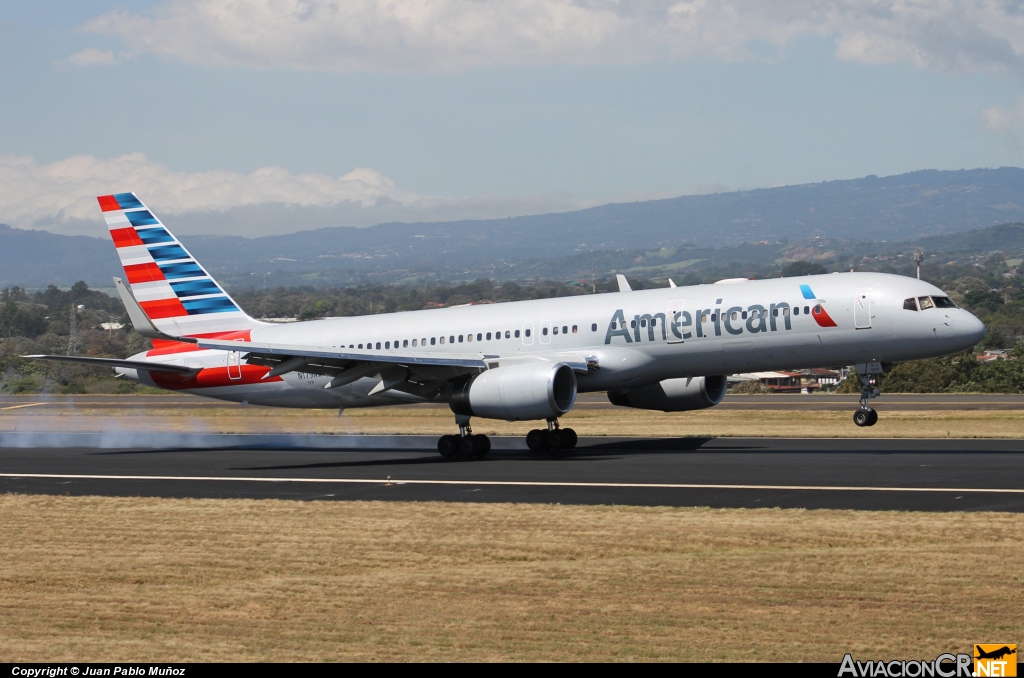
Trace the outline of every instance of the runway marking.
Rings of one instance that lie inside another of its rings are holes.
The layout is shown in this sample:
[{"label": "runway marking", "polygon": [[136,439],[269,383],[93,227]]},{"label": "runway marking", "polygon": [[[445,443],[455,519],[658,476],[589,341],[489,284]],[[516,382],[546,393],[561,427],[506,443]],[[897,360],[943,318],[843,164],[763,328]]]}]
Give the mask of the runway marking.
[{"label": "runway marking", "polygon": [[914,487],[839,486],[773,485],[638,483],[606,483],[584,482],[455,480],[394,479],[316,478],[181,476],[111,475],[1,473],[0,478],[87,480],[140,480],[287,483],[414,485],[499,486],[601,488],[682,489],[817,491],[931,492],[946,493],[1001,493],[1024,494],[1024,489],[1006,488],[936,488]]},{"label": "runway marking", "polygon": [[34,403],[22,404],[13,406],[5,407],[0,407],[0,410],[11,410],[30,407],[34,406],[45,405],[49,403],[43,402]]}]

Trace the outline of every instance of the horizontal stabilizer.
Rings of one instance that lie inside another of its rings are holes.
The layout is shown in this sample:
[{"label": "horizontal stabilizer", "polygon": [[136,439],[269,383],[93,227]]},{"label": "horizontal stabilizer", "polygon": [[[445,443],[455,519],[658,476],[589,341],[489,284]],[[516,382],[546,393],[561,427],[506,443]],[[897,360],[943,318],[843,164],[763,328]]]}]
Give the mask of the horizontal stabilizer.
[{"label": "horizontal stabilizer", "polygon": [[77,356],[45,355],[29,355],[21,357],[30,359],[77,363],[94,366],[103,366],[170,373],[183,374],[195,373],[199,369],[178,365],[164,364],[153,362]]},{"label": "horizontal stabilizer", "polygon": [[161,331],[156,328],[121,278],[113,277],[115,286],[124,305],[134,328],[138,333],[146,337],[174,341],[180,341],[190,343],[195,343],[196,339],[172,336]]}]

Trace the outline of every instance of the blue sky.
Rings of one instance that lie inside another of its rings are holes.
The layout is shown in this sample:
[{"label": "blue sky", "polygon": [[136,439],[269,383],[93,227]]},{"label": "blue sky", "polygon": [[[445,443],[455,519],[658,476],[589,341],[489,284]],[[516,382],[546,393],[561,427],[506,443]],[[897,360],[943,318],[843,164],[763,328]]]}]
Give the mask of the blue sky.
[{"label": "blue sky", "polygon": [[[721,2],[709,11],[705,3],[638,2],[627,10],[609,2],[440,0],[441,12],[425,12],[412,0],[388,3],[371,0],[169,0],[158,2],[8,2],[0,6],[0,202],[0,223],[68,232],[94,231],[92,195],[134,189],[158,211],[180,215],[181,230],[263,234],[326,225],[367,225],[378,221],[498,216],[559,210],[608,202],[898,173],[925,168],[956,169],[1024,164],[1024,14],[1018,6],[964,2],[913,6],[851,0],[843,5],[802,0],[776,3]],[[252,207],[268,204],[291,209],[260,220]]]}]

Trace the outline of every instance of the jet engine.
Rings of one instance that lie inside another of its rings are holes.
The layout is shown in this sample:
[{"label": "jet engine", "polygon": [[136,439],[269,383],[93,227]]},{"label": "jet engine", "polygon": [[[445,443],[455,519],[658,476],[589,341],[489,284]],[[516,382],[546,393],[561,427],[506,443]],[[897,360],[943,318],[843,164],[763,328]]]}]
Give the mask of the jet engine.
[{"label": "jet engine", "polygon": [[450,408],[457,414],[513,421],[523,420],[552,419],[564,415],[573,407],[577,393],[577,380],[572,368],[563,363],[542,362],[514,365],[490,369],[453,387],[450,397]]},{"label": "jet engine", "polygon": [[715,376],[669,379],[657,383],[635,388],[608,390],[608,398],[611,403],[618,406],[673,412],[703,409],[719,404],[724,397],[727,385],[727,378],[724,374]]}]

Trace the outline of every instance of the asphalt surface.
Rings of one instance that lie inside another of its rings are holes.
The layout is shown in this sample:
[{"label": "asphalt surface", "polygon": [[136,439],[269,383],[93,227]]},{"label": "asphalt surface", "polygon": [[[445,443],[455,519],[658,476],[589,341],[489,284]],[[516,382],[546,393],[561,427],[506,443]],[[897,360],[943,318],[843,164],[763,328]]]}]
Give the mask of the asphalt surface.
[{"label": "asphalt surface", "polygon": [[1024,440],[793,439],[713,438],[641,439],[583,438],[575,451],[561,455],[532,455],[518,438],[493,438],[494,448],[486,459],[445,461],[435,452],[433,436],[153,436],[140,448],[140,441],[112,441],[99,435],[55,434],[46,439],[8,434],[0,440],[0,492],[124,496],[268,498],[302,500],[386,500],[520,502],[738,507],[830,508],[937,511],[1024,511]]},{"label": "asphalt surface", "polygon": [[[238,408],[239,404],[186,395],[126,395],[116,396],[92,395],[0,395],[0,412],[27,407],[79,407],[141,410],[175,408]],[[1024,395],[1014,395],[885,394],[871,402],[876,409],[909,410],[1024,410]],[[851,411],[857,407],[858,395],[805,394],[737,395],[729,394],[716,409],[729,410],[826,410]],[[589,393],[578,396],[576,409],[619,409],[609,403],[604,393]],[[447,409],[447,404],[408,406]]]}]

